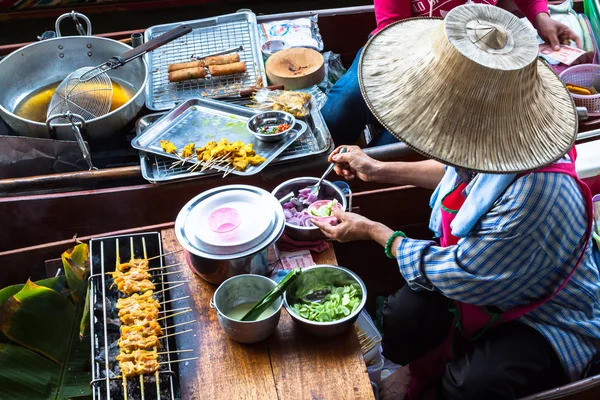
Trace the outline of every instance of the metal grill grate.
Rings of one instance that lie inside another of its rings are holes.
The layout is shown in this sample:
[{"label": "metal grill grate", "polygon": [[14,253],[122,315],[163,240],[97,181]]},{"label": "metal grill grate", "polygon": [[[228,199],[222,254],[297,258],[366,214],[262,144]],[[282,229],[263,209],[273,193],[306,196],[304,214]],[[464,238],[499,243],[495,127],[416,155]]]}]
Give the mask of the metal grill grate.
[{"label": "metal grill grate", "polygon": [[[147,57],[151,74],[146,102],[147,107],[154,110],[164,110],[169,109],[182,102],[191,98],[212,97],[227,95],[233,95],[244,89],[262,84],[265,79],[256,31],[256,21],[254,15],[249,13],[239,13],[227,16],[185,23],[194,28],[191,33],[170,43],[151,53]],[[246,63],[247,72],[243,74],[203,79],[198,79],[175,83],[168,82],[168,64],[190,61],[190,57],[199,57],[239,46],[243,46],[245,50],[238,52],[240,59]],[[153,39],[176,25],[165,25],[149,29],[146,33],[146,40]]]},{"label": "metal grill grate", "polygon": [[[167,299],[166,294],[174,287],[165,275],[169,274],[163,270],[172,266],[163,266],[160,233],[146,233],[123,236],[94,239],[90,241],[91,274],[90,279],[90,311],[92,354],[92,387],[94,400],[111,399],[142,400],[149,399],[166,400],[175,399],[174,384],[173,379],[175,375],[170,364],[184,359],[179,356],[172,358],[173,354],[191,350],[171,351],[168,338],[181,333],[192,332],[183,330],[180,326],[185,324],[173,325],[172,319],[181,304],[185,305],[184,299]],[[122,261],[132,258],[150,258],[151,278],[157,287],[153,297],[162,304],[159,314],[164,335],[160,340],[161,344],[158,360],[162,367],[153,376],[142,376],[138,379],[123,380],[116,356],[120,353],[116,343],[120,336],[120,323],[116,306],[117,301],[122,295],[112,286],[112,279],[109,273],[114,271],[117,263],[117,253]]]}]

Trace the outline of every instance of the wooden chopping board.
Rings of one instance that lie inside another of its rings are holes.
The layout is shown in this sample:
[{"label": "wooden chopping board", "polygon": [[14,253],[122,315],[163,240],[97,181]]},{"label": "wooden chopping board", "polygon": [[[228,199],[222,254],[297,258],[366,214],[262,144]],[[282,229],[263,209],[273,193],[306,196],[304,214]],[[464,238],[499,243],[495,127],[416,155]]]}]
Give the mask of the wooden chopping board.
[{"label": "wooden chopping board", "polygon": [[325,73],[323,56],[318,52],[314,50],[306,48],[292,48],[280,51],[269,57],[266,63],[266,72],[270,85],[276,85],[281,84],[288,90],[303,89],[320,83],[324,78]]}]

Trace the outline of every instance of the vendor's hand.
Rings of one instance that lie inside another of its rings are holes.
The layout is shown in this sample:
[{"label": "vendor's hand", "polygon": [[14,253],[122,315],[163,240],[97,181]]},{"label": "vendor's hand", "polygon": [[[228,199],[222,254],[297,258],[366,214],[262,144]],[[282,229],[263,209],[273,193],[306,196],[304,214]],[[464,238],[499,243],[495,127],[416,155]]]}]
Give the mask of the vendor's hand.
[{"label": "vendor's hand", "polygon": [[582,48],[582,43],[581,38],[574,33],[568,26],[553,19],[546,13],[540,13],[535,16],[533,24],[541,38],[545,41],[550,44],[552,48],[557,52],[560,48],[560,44],[566,43],[570,40],[575,41],[578,48]]},{"label": "vendor's hand", "polygon": [[341,242],[346,242],[358,240],[366,240],[370,239],[370,232],[374,222],[360,215],[353,213],[348,213],[338,210],[334,210],[333,213],[339,222],[335,227],[326,222],[319,221],[313,218],[311,221],[315,226],[319,227],[326,237]]},{"label": "vendor's hand", "polygon": [[[337,163],[334,170],[338,175],[342,176],[347,180],[351,180],[355,178],[365,181],[375,181],[377,173],[382,163],[373,159],[367,155],[357,146],[343,146],[335,149],[329,156],[329,161]],[[347,151],[345,153],[339,154],[339,152],[342,147],[346,147]]]}]

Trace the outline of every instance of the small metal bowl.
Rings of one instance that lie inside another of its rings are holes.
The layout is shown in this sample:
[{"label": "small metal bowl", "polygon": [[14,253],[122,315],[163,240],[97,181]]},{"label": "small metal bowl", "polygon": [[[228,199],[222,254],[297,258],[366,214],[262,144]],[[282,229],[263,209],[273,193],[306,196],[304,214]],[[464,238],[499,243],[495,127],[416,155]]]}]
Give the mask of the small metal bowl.
[{"label": "small metal bowl", "polygon": [[226,280],[217,288],[209,305],[216,310],[218,322],[225,332],[231,339],[243,343],[256,343],[266,339],[274,332],[279,322],[282,304],[281,297],[276,300],[272,306],[276,311],[266,318],[255,321],[241,321],[230,318],[227,315],[233,308],[241,304],[252,303],[258,302],[263,296],[277,285],[274,281],[266,277],[257,275],[248,274],[235,276]]},{"label": "small metal bowl", "polygon": [[[304,269],[294,282],[290,284],[284,295],[283,304],[295,323],[308,332],[318,336],[326,337],[341,334],[354,324],[366,303],[367,295],[366,287],[362,280],[354,273],[347,269],[341,267],[329,265],[318,265]],[[298,300],[302,296],[315,289],[317,290],[325,286],[331,285],[338,286],[344,286],[355,283],[360,286],[362,293],[362,298],[359,307],[347,317],[333,322],[317,322],[306,319],[297,314],[292,307]]]},{"label": "small metal bowl", "polygon": [[[256,115],[249,120],[247,124],[247,129],[258,139],[262,141],[269,142],[277,141],[282,139],[295,127],[296,123],[295,117],[288,113],[280,111],[268,111]],[[276,134],[261,134],[258,129],[265,124],[274,125],[287,124],[291,127],[284,131]]]},{"label": "small metal bowl", "polygon": [[[272,193],[278,200],[292,192],[298,195],[299,190],[309,187],[317,183],[320,178],[310,177],[299,177],[283,182],[274,189]],[[326,238],[320,229],[315,226],[305,227],[290,224],[285,222],[285,233],[293,239],[307,241],[322,240]],[[342,190],[335,184],[324,179],[321,184],[320,190],[318,196],[318,200],[330,200],[337,199],[344,211],[347,209],[348,205],[347,199]]]}]

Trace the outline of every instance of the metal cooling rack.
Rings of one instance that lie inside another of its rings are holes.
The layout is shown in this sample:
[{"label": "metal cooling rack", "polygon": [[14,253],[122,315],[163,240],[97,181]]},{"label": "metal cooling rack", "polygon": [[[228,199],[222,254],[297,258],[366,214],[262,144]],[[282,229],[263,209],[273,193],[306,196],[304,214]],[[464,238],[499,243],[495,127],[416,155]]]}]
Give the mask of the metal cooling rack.
[{"label": "metal cooling rack", "polygon": [[[182,24],[192,27],[192,32],[146,55],[145,59],[149,66],[150,74],[146,92],[146,105],[149,109],[157,111],[167,110],[182,102],[191,98],[211,97],[233,95],[242,90],[255,86],[261,86],[266,80],[258,36],[256,17],[252,12],[245,11],[232,14],[193,21],[155,26],[145,30],[145,41],[150,40]],[[243,45],[244,50],[239,52],[240,59],[246,63],[246,74],[191,80],[174,83],[168,82],[168,64],[187,62],[192,57],[200,57]]]}]

